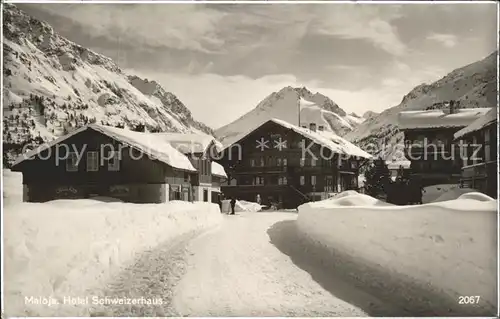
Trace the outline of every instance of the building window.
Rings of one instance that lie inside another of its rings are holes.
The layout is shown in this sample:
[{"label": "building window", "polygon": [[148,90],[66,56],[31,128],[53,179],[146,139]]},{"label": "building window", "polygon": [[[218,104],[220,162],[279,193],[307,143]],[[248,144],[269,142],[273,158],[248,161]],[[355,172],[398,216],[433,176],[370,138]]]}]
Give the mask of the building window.
[{"label": "building window", "polygon": [[312,157],[311,160],[311,166],[313,166],[313,167],[317,165],[317,161],[316,158]]},{"label": "building window", "polygon": [[276,160],[277,164],[277,166],[281,166],[282,164],[282,159],[281,158],[277,158]]},{"label": "building window", "polygon": [[265,166],[264,159],[262,156],[260,159],[260,166],[263,167]]},{"label": "building window", "polygon": [[310,125],[309,126],[311,131],[316,131],[316,124],[314,123],[310,123]]},{"label": "building window", "polygon": [[318,128],[319,131],[324,131],[324,126],[323,125],[319,125]]},{"label": "building window", "polygon": [[489,144],[485,144],[487,145],[484,145],[484,152],[485,156],[484,161],[487,162],[491,161],[491,148]]},{"label": "building window", "polygon": [[71,172],[78,171],[78,158],[76,153],[70,153],[69,152],[68,157],[66,160],[66,171]]},{"label": "building window", "polygon": [[88,152],[87,153],[87,171],[98,171],[99,166],[98,163],[98,152],[92,151]]},{"label": "building window", "polygon": [[446,144],[447,142],[446,136],[442,134],[437,134],[435,141],[436,145],[441,146]]},{"label": "building window", "polygon": [[356,169],[358,168],[358,162],[355,160],[351,160],[350,165],[351,165],[351,169],[355,170]]},{"label": "building window", "polygon": [[264,178],[259,176],[256,176],[255,179],[255,185],[264,185]]},{"label": "building window", "polygon": [[185,172],[184,175],[184,182],[189,182],[190,180],[190,178],[189,173]]},{"label": "building window", "polygon": [[287,166],[287,158],[283,158],[282,162],[283,166]]},{"label": "building window", "polygon": [[300,176],[300,185],[305,185],[305,176]]},{"label": "building window", "polygon": [[255,159],[250,159],[250,163],[251,167],[255,167]]},{"label": "building window", "polygon": [[108,159],[108,170],[111,171],[119,171],[120,167],[120,164],[119,155],[117,152],[113,152],[112,155],[112,157]]},{"label": "building window", "polygon": [[326,177],[325,175],[325,191],[329,192],[333,192],[333,177],[331,175],[327,175]]},{"label": "building window", "polygon": [[311,185],[316,185],[316,177],[317,176],[313,175],[311,177]]},{"label": "building window", "polygon": [[300,166],[303,167],[304,167],[305,163],[305,159],[303,158],[301,158],[300,161]]},{"label": "building window", "polygon": [[278,184],[281,185],[286,185],[287,183],[287,177],[279,177],[278,180]]}]

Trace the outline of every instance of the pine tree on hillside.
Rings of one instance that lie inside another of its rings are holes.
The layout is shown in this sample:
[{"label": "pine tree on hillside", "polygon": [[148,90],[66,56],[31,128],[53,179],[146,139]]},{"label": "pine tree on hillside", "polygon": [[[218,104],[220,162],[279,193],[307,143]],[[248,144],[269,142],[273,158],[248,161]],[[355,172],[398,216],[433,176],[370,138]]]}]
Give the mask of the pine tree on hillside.
[{"label": "pine tree on hillside", "polygon": [[387,165],[384,160],[380,159],[376,159],[372,165],[368,167],[364,174],[366,179],[365,184],[366,195],[367,194],[373,197],[377,197],[381,195],[386,195],[386,190],[388,186],[391,183],[390,172]]}]

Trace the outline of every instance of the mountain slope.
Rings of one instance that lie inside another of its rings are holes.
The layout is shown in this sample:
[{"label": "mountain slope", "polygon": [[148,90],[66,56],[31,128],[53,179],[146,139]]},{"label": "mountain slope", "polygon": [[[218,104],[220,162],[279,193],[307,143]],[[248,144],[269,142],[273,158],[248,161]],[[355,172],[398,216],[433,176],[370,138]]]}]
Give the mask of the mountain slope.
[{"label": "mountain slope", "polygon": [[484,59],[455,70],[439,80],[429,85],[423,84],[416,87],[404,97],[399,105],[388,109],[380,114],[367,113],[367,119],[344,137],[367,151],[379,154],[384,158],[394,157],[399,160],[401,154],[403,134],[398,130],[397,121],[399,112],[410,110],[443,109],[447,101],[457,101],[460,108],[493,107],[497,106],[496,97],[496,85],[497,51]]},{"label": "mountain slope", "polygon": [[209,127],[193,119],[192,114],[175,95],[164,90],[158,83],[125,74],[111,59],[80,46],[58,35],[49,24],[30,17],[13,5],[5,4],[3,15],[4,44],[3,42],[4,64],[3,74],[4,78],[3,97],[4,106],[3,135],[4,150],[8,151],[10,159],[17,154],[24,145],[35,145],[55,138],[86,124],[94,122],[138,130],[213,133]]},{"label": "mountain slope", "polygon": [[298,107],[299,99],[305,104],[301,109],[301,123],[313,121],[324,125],[326,130],[330,130],[340,135],[352,130],[354,126],[359,125],[359,120],[353,116],[349,115],[334,102],[329,98],[319,93],[312,93],[306,87],[299,88],[295,88],[288,86],[277,92],[273,92],[263,100],[252,110],[231,123],[216,130],[215,134],[224,145],[228,145],[237,140],[239,136],[257,127],[261,124],[270,119],[275,118],[283,120],[293,124],[298,124]]}]

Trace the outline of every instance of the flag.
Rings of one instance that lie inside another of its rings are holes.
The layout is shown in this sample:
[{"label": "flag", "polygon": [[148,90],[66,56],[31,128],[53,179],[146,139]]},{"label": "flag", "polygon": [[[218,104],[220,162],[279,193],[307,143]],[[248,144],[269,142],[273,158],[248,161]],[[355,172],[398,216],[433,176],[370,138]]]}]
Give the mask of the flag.
[{"label": "flag", "polygon": [[305,108],[313,107],[314,106],[318,106],[316,103],[306,100],[301,97],[299,97],[298,102],[298,125],[299,127],[302,126],[301,120],[300,119],[301,111]]}]

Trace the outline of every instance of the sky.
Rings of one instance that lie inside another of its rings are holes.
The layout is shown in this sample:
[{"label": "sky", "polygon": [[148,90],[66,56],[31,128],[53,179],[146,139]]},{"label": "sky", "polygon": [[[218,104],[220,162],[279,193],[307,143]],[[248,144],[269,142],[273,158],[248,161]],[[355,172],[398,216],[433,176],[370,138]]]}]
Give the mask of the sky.
[{"label": "sky", "polygon": [[360,115],[369,110],[377,112],[399,104],[404,95],[420,83],[432,83],[455,69],[484,58],[497,48],[496,3],[423,4],[363,4],[355,3],[291,4],[123,4],[19,4],[20,9],[51,24],[59,34],[77,43],[114,59],[125,72],[158,81],[166,90],[175,94],[192,112],[194,117],[214,128],[225,125],[251,110],[268,95],[286,86],[304,86],[313,92],[319,92],[329,97],[348,113],[354,112]]}]

